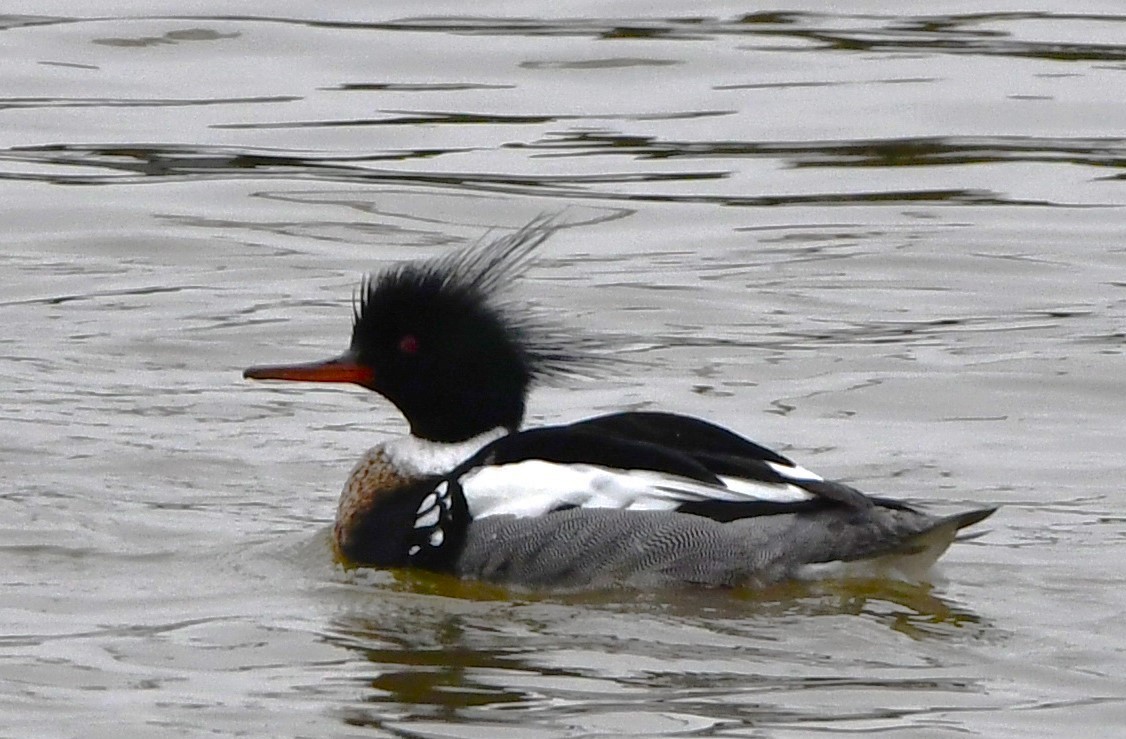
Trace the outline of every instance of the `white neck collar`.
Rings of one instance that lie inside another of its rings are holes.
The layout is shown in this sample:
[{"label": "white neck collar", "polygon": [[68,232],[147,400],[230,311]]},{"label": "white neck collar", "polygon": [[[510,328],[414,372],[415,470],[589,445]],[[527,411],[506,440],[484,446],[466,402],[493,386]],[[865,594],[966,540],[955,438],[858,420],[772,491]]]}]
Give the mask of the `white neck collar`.
[{"label": "white neck collar", "polygon": [[441,475],[449,472],[488,444],[508,434],[508,430],[501,426],[464,441],[451,443],[428,440],[411,435],[404,436],[384,442],[378,447],[395,468],[401,472],[413,476]]}]

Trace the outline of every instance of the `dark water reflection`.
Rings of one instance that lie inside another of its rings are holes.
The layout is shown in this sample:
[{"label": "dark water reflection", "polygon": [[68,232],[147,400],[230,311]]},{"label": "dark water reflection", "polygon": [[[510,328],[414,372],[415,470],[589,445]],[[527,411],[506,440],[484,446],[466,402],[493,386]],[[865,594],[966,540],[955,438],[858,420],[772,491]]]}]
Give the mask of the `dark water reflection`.
[{"label": "dark water reflection", "polygon": [[[620,714],[628,727],[634,713],[675,710],[678,720],[705,726],[718,722],[769,724],[808,720],[815,717],[771,696],[794,693],[831,695],[839,691],[916,691],[978,695],[986,689],[973,677],[914,677],[889,655],[823,653],[813,638],[796,656],[792,639],[767,635],[762,627],[805,630],[797,624],[856,616],[911,638],[970,644],[989,635],[977,616],[934,595],[929,587],[876,583],[833,586],[787,586],[770,593],[667,592],[640,594],[607,593],[529,600],[487,588],[474,589],[433,578],[404,577],[397,592],[454,591],[485,606],[473,609],[430,598],[422,600],[365,602],[356,615],[337,619],[327,640],[349,650],[363,660],[353,675],[380,709],[347,713],[347,723],[382,727],[388,723],[387,705],[401,705],[403,711],[431,720],[459,721],[471,717],[525,725],[530,710],[544,723],[565,722],[579,710],[596,715]],[[846,714],[849,719],[884,719],[905,715],[901,710]],[[819,718],[833,718],[821,709]],[[546,701],[545,691],[558,697]]]},{"label": "dark water reflection", "polygon": [[[95,169],[101,174],[0,174],[0,178],[70,185],[125,184],[158,178],[261,179],[306,180],[370,185],[452,187],[473,191],[632,202],[707,204],[749,207],[815,205],[923,203],[958,203],[970,205],[1031,205],[1043,207],[1118,207],[1111,204],[1054,203],[1046,200],[1010,197],[982,189],[914,189],[860,192],[741,196],[733,195],[668,194],[636,189],[626,195],[604,192],[607,185],[711,181],[729,178],[731,172],[698,170],[673,173],[613,173],[564,176],[523,176],[462,172],[435,174],[373,169],[372,164],[436,158],[469,150],[421,149],[345,158],[280,156],[264,152],[129,147],[75,147],[57,146],[15,149],[1,159]],[[805,145],[659,142],[579,133],[570,141],[552,141],[527,146],[531,151],[545,150],[556,156],[626,155],[640,159],[761,157],[780,161],[790,168],[932,166],[1000,162],[1055,162],[1110,167],[1126,165],[1126,140],[1095,141],[1084,147],[1070,141],[1066,148],[1049,141],[1015,142],[908,140],[828,143],[811,142]],[[463,124],[506,123],[481,117],[477,120],[444,121]],[[377,124],[435,123],[431,120],[382,121]]]},{"label": "dark water reflection", "polygon": [[[847,13],[789,5],[761,13],[707,6],[605,16],[580,3],[554,7],[557,17],[511,17],[509,8],[438,3],[420,7],[281,3],[258,15],[148,3],[99,12],[56,0],[6,7],[0,19],[0,183],[6,234],[0,253],[0,575],[0,716],[12,736],[765,736],[829,733],[958,736],[1116,735],[1126,713],[1122,491],[1122,353],[1126,346],[1124,69],[1126,16],[1095,1],[1030,12],[975,12],[939,3],[922,14],[863,2]],[[347,341],[350,293],[362,272],[517,226],[546,211],[568,219],[527,280],[524,295],[622,343],[622,370],[596,383],[537,391],[530,422],[561,421],[605,411],[662,407],[712,418],[857,486],[935,507],[1002,503],[985,536],[954,546],[933,586],[864,583],[786,587],[768,592],[682,591],[531,595],[403,573],[344,573],[333,564],[323,537],[340,483],[358,453],[401,423],[386,405],[345,389],[245,387],[242,366],[333,353]]]}]

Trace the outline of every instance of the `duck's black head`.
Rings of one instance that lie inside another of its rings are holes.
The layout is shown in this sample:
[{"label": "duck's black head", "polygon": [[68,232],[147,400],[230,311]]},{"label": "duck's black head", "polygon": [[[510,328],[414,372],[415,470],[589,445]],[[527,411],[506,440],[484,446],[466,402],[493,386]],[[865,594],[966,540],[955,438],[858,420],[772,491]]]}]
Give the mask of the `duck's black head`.
[{"label": "duck's black head", "polygon": [[350,349],[342,356],[327,362],[304,365],[250,368],[243,375],[252,378],[356,383],[380,393],[399,408],[417,437],[444,442],[462,441],[500,426],[514,431],[523,419],[527,391],[537,379],[580,372],[599,361],[586,353],[590,342],[579,337],[565,338],[549,322],[526,306],[503,301],[504,291],[530,263],[534,249],[559,228],[548,218],[540,218],[508,236],[431,260],[400,265],[363,280],[354,311],[354,323]]}]

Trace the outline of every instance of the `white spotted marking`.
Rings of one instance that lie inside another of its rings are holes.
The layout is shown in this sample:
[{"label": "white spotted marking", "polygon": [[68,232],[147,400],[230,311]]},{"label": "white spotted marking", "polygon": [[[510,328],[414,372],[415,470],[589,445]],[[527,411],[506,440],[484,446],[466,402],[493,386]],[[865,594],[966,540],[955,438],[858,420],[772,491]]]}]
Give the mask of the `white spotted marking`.
[{"label": "white spotted marking", "polygon": [[418,545],[412,545],[408,550],[408,556],[413,556],[417,554],[421,551],[421,547]]},{"label": "white spotted marking", "polygon": [[435,506],[437,502],[437,495],[434,493],[429,493],[422,501],[416,511],[417,514],[421,514],[425,511]]},{"label": "white spotted marking", "polygon": [[436,525],[438,523],[440,516],[439,510],[436,507],[417,517],[413,528],[425,528]]},{"label": "white spotted marking", "polygon": [[444,540],[444,532],[439,528],[433,531],[429,537],[429,542],[431,546],[436,547],[440,546]]},{"label": "white spotted marking", "polygon": [[443,480],[434,488],[434,493],[442,497],[446,497],[448,494],[448,490],[449,484],[447,480]]}]

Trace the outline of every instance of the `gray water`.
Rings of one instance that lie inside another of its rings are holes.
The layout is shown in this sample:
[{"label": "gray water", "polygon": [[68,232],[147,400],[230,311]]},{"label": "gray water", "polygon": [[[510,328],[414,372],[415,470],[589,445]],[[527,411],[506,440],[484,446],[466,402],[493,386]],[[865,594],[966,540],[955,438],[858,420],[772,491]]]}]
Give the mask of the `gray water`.
[{"label": "gray water", "polygon": [[[1122,492],[1126,291],[1126,16],[1121,2],[823,4],[786,0],[779,5],[563,2],[537,8],[506,3],[108,3],[12,1],[0,17],[0,378],[0,737],[300,736],[305,737],[778,737],[834,734],[927,737],[1121,736],[1126,718],[1126,506]],[[341,571],[325,543],[338,490],[354,459],[403,423],[387,404],[357,388],[254,385],[239,379],[245,365],[330,357],[348,342],[351,292],[362,272],[506,231],[543,212],[561,212],[572,225],[548,242],[522,293],[584,327],[624,336],[627,365],[606,379],[537,391],[529,422],[558,422],[623,408],[662,408],[711,418],[785,452],[819,473],[937,510],[1001,503],[984,536],[951,548],[931,586],[830,584],[762,593],[711,591],[520,594],[415,574]]]}]

